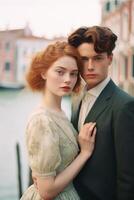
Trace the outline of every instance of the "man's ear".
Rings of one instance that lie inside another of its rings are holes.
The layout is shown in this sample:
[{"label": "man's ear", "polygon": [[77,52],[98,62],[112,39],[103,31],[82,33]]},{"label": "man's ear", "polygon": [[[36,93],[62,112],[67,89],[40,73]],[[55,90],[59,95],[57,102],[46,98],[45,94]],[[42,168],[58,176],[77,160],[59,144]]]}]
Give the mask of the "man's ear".
[{"label": "man's ear", "polygon": [[112,54],[108,56],[109,58],[109,65],[111,65],[113,58],[113,54]]},{"label": "man's ear", "polygon": [[45,81],[46,79],[46,74],[47,73],[43,72],[42,71],[41,76]]}]

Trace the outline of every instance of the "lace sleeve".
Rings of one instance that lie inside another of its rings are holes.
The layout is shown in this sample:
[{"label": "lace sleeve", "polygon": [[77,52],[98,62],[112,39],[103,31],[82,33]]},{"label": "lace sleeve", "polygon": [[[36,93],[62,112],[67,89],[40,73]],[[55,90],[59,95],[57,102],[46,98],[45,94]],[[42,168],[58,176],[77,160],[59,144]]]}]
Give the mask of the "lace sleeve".
[{"label": "lace sleeve", "polygon": [[56,170],[60,164],[61,163],[61,159],[59,147],[59,138],[55,128],[52,126],[54,126],[54,122],[46,116],[42,114],[35,116],[29,122],[26,131],[26,141],[28,153],[29,163],[32,170],[37,176],[43,176],[41,177],[50,176],[55,176],[56,174]]}]

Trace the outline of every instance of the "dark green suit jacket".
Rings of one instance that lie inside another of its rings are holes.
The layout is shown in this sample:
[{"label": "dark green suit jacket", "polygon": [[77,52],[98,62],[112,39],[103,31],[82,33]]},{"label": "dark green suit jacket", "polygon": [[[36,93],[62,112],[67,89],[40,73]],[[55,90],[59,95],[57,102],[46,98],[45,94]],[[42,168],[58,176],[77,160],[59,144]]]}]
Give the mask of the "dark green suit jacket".
[{"label": "dark green suit jacket", "polygon": [[[86,118],[85,122],[97,121],[97,129],[96,142],[95,149],[91,158],[89,159],[84,167],[74,181],[74,184],[78,193],[82,200],[134,200],[134,98],[130,96],[115,85],[111,79],[108,84],[101,93]],[[77,130],[80,105],[76,112],[72,112],[72,123]]]}]

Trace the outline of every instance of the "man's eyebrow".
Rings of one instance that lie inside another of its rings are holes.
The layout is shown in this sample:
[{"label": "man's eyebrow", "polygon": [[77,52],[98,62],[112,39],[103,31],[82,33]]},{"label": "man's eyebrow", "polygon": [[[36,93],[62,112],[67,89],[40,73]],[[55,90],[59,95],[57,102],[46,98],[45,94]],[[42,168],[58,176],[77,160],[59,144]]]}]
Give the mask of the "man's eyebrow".
[{"label": "man's eyebrow", "polygon": [[[102,54],[96,54],[98,55],[95,55],[91,58],[101,57],[105,56]],[[88,56],[81,56],[82,59],[90,59],[90,57]]]},{"label": "man's eyebrow", "polygon": [[92,57],[100,57],[105,55],[102,54],[98,54],[94,56]]}]

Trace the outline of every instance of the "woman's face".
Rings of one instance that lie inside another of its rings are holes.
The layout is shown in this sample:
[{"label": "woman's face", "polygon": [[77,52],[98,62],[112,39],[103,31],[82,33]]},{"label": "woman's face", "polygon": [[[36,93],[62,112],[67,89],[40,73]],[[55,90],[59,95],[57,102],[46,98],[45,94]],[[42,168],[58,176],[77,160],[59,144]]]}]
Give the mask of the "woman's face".
[{"label": "woman's face", "polygon": [[45,86],[45,92],[46,90],[55,95],[60,96],[68,95],[73,89],[77,81],[78,75],[78,69],[77,64],[75,59],[69,56],[65,56],[61,57],[54,62],[47,71],[44,76],[43,76],[46,81]]}]

